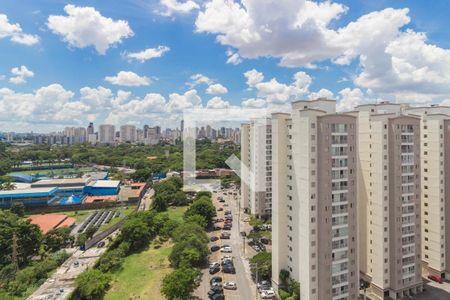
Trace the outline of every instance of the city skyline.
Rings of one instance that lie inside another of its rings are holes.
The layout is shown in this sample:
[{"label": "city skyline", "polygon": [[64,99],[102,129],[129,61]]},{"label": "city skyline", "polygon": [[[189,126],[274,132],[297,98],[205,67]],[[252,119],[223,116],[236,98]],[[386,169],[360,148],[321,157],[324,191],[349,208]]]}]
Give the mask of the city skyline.
[{"label": "city skyline", "polygon": [[[100,1],[82,1],[70,4],[55,2],[5,0],[0,5],[0,44],[2,48],[2,59],[0,63],[0,127],[2,131],[54,131],[54,127],[80,126],[90,122],[118,125],[128,123],[141,127],[150,120],[152,126],[159,124],[164,127],[179,123],[182,109],[201,106],[210,108],[275,106],[275,110],[288,106],[292,100],[326,97],[338,100],[338,111],[349,110],[360,104],[384,100],[417,104],[446,103],[449,99],[450,68],[447,18],[450,6],[444,1],[434,1],[432,6],[418,1],[398,4],[397,0],[365,3],[347,0],[331,2],[295,1],[265,2],[224,0],[204,1],[120,1],[112,7]],[[83,18],[91,19],[87,28]],[[264,15],[267,10],[272,12],[270,18]]]}]

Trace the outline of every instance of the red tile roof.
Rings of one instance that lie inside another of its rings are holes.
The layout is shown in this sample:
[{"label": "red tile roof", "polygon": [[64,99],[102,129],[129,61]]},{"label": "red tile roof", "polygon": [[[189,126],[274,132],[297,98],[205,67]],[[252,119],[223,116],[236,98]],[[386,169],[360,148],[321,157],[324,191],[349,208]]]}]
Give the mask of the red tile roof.
[{"label": "red tile roof", "polygon": [[87,203],[100,202],[110,201],[113,202],[118,200],[118,197],[115,195],[111,195],[113,196],[89,196],[85,197],[83,203]]},{"label": "red tile roof", "polygon": [[76,220],[75,219],[62,214],[45,214],[43,215],[33,215],[29,217],[30,220],[32,224],[34,224],[38,225],[42,232],[45,234],[51,230],[53,229],[65,227],[69,227],[74,225]]}]

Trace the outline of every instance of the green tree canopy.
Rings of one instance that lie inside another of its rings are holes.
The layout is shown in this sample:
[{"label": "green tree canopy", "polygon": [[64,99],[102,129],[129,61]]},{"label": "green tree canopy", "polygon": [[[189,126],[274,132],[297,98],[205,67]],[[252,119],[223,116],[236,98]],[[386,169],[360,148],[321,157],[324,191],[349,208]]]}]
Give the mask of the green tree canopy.
[{"label": "green tree canopy", "polygon": [[197,281],[198,276],[200,276],[200,272],[198,269],[190,268],[185,267],[178,269],[164,277],[161,290],[162,294],[166,296],[169,300],[187,300],[191,299],[191,295],[194,290],[198,286]]},{"label": "green tree canopy", "polygon": [[89,269],[79,275],[76,279],[76,283],[77,287],[76,292],[82,299],[89,300],[94,300],[101,299],[104,294],[109,286],[110,276],[97,269]]},{"label": "green tree canopy", "polygon": [[208,224],[212,224],[213,219],[216,215],[216,210],[210,198],[208,198],[204,196],[194,202],[188,209],[185,213],[186,218],[187,217],[193,215],[199,215],[204,217],[208,223]]},{"label": "green tree canopy", "polygon": [[42,236],[38,226],[30,223],[28,219],[21,218],[15,214],[8,211],[0,211],[0,250],[0,268],[8,264],[13,263],[12,259],[13,245],[13,235],[15,234],[17,241],[17,262],[20,267],[26,265],[33,256],[38,255]]},{"label": "green tree canopy", "polygon": [[269,252],[264,251],[257,254],[250,259],[251,269],[253,275],[256,276],[256,271],[258,275],[258,279],[270,279],[271,277],[272,272],[271,257],[271,253]]}]

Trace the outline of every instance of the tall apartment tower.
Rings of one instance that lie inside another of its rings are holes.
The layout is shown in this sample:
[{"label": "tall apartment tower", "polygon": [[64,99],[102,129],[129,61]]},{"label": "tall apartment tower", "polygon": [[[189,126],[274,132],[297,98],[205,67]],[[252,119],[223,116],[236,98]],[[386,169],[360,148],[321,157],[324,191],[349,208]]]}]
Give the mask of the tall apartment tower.
[{"label": "tall apartment tower", "polygon": [[272,156],[272,137],[270,121],[266,119],[253,120],[248,124],[242,125],[242,139],[245,139],[245,145],[241,149],[241,161],[243,158],[243,163],[247,168],[248,173],[245,174],[248,185],[244,184],[244,189],[241,195],[242,208],[251,214],[260,217],[268,217],[271,215],[272,203],[272,168],[271,164]]},{"label": "tall apartment tower", "polygon": [[417,293],[422,290],[421,262],[420,219],[420,118],[401,114],[401,105],[384,102],[379,104],[358,106],[358,186],[359,232],[360,266],[362,278],[370,283],[369,291],[375,299],[383,299],[388,296],[394,299],[398,299],[404,296]]},{"label": "tall apartment tower", "polygon": [[239,206],[247,212],[249,208],[250,190],[250,124],[242,124],[240,133],[241,135],[241,175],[240,173],[241,181],[241,194]]},{"label": "tall apartment tower", "polygon": [[434,106],[429,107],[412,107],[405,110],[406,113],[419,116],[421,119],[421,134],[420,138],[421,142],[421,183],[422,187],[421,192],[422,203],[421,207],[422,261],[425,268],[428,273],[450,279],[450,229],[450,179],[450,107]]},{"label": "tall apartment tower", "polygon": [[272,137],[273,145],[272,154],[273,178],[272,182],[273,204],[272,230],[273,234],[272,257],[272,279],[275,286],[280,286],[279,275],[281,270],[288,270],[291,277],[300,283],[301,300],[344,299],[357,299],[359,290],[359,277],[357,231],[356,171],[357,155],[357,121],[355,116],[335,113],[336,102],[333,100],[319,99],[311,101],[297,101],[292,103],[292,112],[288,114],[278,113],[272,115]]},{"label": "tall apartment tower", "polygon": [[122,125],[120,128],[120,139],[122,143],[134,143],[136,140],[136,127],[133,125]]},{"label": "tall apartment tower", "polygon": [[103,124],[99,126],[98,136],[99,135],[98,139],[100,143],[109,144],[111,144],[115,142],[115,125]]}]

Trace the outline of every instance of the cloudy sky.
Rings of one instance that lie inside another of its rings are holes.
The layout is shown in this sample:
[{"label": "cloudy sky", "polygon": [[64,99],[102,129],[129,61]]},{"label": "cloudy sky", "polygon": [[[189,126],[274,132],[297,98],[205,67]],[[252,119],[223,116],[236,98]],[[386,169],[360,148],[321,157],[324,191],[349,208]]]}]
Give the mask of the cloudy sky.
[{"label": "cloudy sky", "polygon": [[69,2],[60,0],[1,0],[0,5],[0,131],[57,131],[68,125],[84,125],[88,122],[122,124],[160,124],[171,127],[177,127],[180,112],[185,108],[198,107],[226,108],[231,107],[285,107],[291,100],[327,97],[338,100],[338,110],[349,110],[361,103],[384,100],[422,104],[450,102],[450,0],[420,1],[379,0],[369,1],[344,0],[330,1],[288,0],[98,0]]}]

